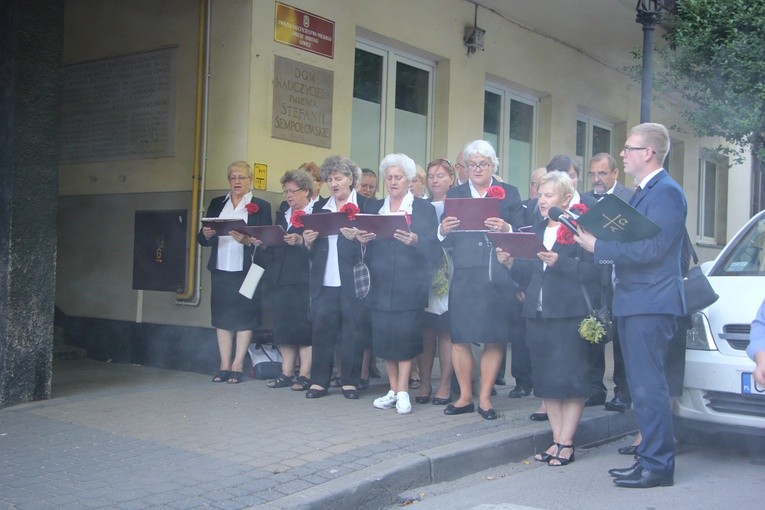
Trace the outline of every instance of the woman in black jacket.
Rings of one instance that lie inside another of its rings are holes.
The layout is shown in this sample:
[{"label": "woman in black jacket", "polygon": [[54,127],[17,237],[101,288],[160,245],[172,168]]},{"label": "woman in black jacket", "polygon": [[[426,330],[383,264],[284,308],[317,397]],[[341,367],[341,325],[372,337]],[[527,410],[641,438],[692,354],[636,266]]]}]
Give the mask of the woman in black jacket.
[{"label": "woman in black jacket", "polygon": [[[212,248],[208,264],[211,275],[211,325],[215,327],[220,355],[220,369],[212,382],[240,383],[243,379],[243,364],[254,330],[260,326],[261,299],[258,290],[250,300],[238,292],[253,261],[263,265],[262,250],[258,249],[259,241],[247,235],[231,230],[228,236],[217,237],[213,228],[203,227],[197,235],[197,240],[200,245]],[[252,195],[252,170],[249,164],[243,161],[236,161],[229,166],[227,173],[230,190],[228,194],[212,199],[207,211],[207,217],[215,217],[245,220],[248,225],[271,225],[271,209],[269,203]],[[235,337],[236,341],[235,356],[231,357]]]}]

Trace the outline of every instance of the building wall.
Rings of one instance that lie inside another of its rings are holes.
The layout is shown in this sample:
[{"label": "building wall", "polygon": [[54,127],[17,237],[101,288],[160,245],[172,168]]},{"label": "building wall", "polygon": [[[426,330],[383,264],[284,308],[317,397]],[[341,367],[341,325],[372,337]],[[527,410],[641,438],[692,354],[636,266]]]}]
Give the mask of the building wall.
[{"label": "building wall", "polygon": [[[359,36],[436,62],[434,124],[431,155],[453,158],[465,142],[482,136],[484,84],[488,78],[539,98],[535,167],[545,164],[552,154],[574,153],[576,114],[584,112],[614,124],[614,152],[623,144],[628,128],[639,123],[640,89],[619,66],[589,58],[587,54],[482,9],[480,23],[487,33],[485,50],[468,57],[462,41],[463,28],[474,20],[474,3],[461,0],[322,0],[289,0],[288,4],[335,21],[335,56],[331,59],[274,42],[274,3],[267,0],[214,0],[211,11],[209,90],[202,207],[227,189],[225,169],[232,160],[243,159],[268,165],[267,190],[255,193],[276,205],[281,201],[279,178],[283,172],[305,161],[321,162],[327,155],[350,153],[352,96],[355,42]],[[209,255],[204,251],[201,298],[198,306],[179,306],[173,293],[132,290],[133,216],[137,209],[190,209],[194,152],[200,4],[197,0],[66,0],[64,63],[69,64],[173,46],[179,50],[175,157],[68,165],[61,165],[57,304],[66,314],[79,317],[202,327],[209,326],[209,279],[204,266]],[[280,56],[334,72],[332,148],[327,149],[271,138],[274,56]],[[679,172],[689,198],[689,228],[694,230],[698,183],[698,155],[703,146],[717,146],[717,141],[695,139],[683,133],[673,132],[683,151],[674,157],[673,170]],[[728,202],[727,234],[745,220],[746,200]],[[736,177],[726,193],[732,197],[747,191],[747,166],[733,166],[729,174]],[[665,108],[655,107],[652,120],[670,125],[681,123],[671,102]],[[699,249],[702,259],[714,257],[715,249]],[[526,181],[516,183],[525,196]],[[639,29],[630,18],[630,30]]]}]

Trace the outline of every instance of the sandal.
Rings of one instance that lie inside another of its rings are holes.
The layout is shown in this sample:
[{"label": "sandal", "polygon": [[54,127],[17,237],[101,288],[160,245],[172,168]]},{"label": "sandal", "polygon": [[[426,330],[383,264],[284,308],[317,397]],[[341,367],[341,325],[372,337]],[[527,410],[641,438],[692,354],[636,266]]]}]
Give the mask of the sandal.
[{"label": "sandal", "polygon": [[551,448],[551,447],[556,445],[559,443],[553,443],[544,451],[539,453],[538,453],[534,456],[534,460],[541,462],[549,462],[552,457],[552,455],[546,452]]},{"label": "sandal", "polygon": [[305,391],[309,389],[311,385],[310,379],[304,376],[299,376],[293,383],[291,387],[291,391]]},{"label": "sandal", "polygon": [[282,373],[275,379],[267,383],[267,387],[272,388],[281,388],[291,386],[293,382],[293,377],[287,376],[286,374]]},{"label": "sandal", "polygon": [[369,380],[367,379],[359,379],[359,381],[356,386],[357,390],[361,391],[365,390],[369,388]]},{"label": "sandal", "polygon": [[216,383],[220,383],[225,382],[229,379],[230,371],[226,370],[219,370],[212,380],[212,382]]},{"label": "sandal", "polygon": [[239,371],[231,371],[227,382],[230,384],[237,384],[243,381],[243,372]]},{"label": "sandal", "polygon": [[421,380],[418,378],[410,378],[408,382],[410,390],[411,389],[419,389],[421,386]]},{"label": "sandal", "polygon": [[[547,464],[554,467],[563,466],[575,461],[575,449],[573,445],[564,445],[556,442],[557,448],[556,454],[551,456]],[[565,458],[560,456],[561,450],[569,448],[572,452],[569,458]],[[559,463],[552,463],[556,461]]]},{"label": "sandal", "polygon": [[341,383],[340,378],[339,376],[335,376],[330,379],[330,382],[329,387],[341,387]]}]

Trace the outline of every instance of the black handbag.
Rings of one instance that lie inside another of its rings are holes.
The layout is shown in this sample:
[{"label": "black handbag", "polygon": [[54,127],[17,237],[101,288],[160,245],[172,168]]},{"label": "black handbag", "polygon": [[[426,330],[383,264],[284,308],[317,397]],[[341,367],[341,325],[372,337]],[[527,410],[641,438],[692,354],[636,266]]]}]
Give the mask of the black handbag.
[{"label": "black handbag", "polygon": [[610,342],[614,339],[615,331],[615,326],[611,310],[608,304],[601,302],[600,306],[596,308],[593,308],[586,288],[583,283],[581,286],[588,311],[589,309],[590,316],[595,318],[603,327],[605,331],[605,335],[599,343],[606,343]]},{"label": "black handbag", "polygon": [[685,236],[685,249],[684,260],[688,260],[687,254],[693,259],[695,265],[688,270],[683,280],[684,290],[687,312],[688,315],[698,312],[709,306],[718,300],[719,296],[714,290],[709,281],[702,271],[698,263],[698,258],[686,229]]}]

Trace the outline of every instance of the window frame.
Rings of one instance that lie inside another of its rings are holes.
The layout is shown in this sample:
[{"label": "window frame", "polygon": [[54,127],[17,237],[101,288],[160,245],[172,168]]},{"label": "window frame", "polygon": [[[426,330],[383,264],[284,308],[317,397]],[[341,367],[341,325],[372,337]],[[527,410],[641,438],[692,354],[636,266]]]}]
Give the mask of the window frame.
[{"label": "window frame", "polygon": [[[614,152],[614,123],[609,122],[592,115],[584,113],[577,113],[576,122],[584,122],[586,128],[584,145],[585,151],[583,155],[575,154],[580,163],[582,170],[579,179],[579,192],[585,192],[591,189],[591,186],[588,175],[588,164],[594,154],[592,145],[594,140],[593,132],[595,128],[606,129],[610,134],[609,147],[606,152],[615,157]],[[574,145],[578,148],[578,142]],[[574,133],[578,133],[577,128]]]}]

